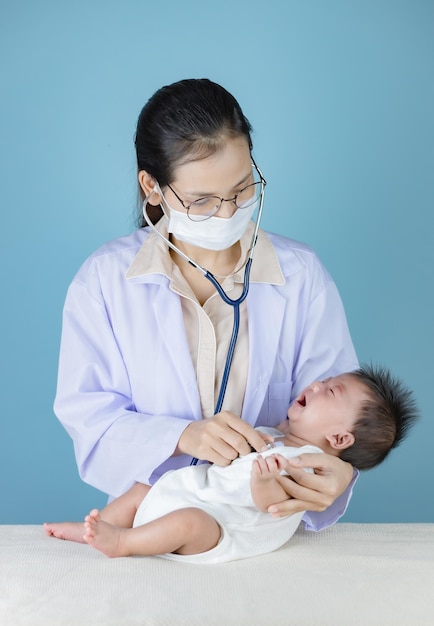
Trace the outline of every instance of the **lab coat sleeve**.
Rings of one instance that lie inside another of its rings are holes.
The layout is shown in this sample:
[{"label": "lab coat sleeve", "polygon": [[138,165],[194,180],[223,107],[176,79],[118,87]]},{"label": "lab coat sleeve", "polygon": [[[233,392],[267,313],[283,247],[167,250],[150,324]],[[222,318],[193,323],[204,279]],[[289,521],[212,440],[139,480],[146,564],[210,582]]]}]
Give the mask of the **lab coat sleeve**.
[{"label": "lab coat sleeve", "polygon": [[305,512],[302,519],[306,530],[315,531],[320,531],[334,524],[343,516],[347,509],[353,492],[353,489],[359,476],[358,470],[354,469],[352,481],[346,491],[336,499],[334,503],[324,511],[320,512],[310,511]]},{"label": "lab coat sleeve", "polygon": [[[280,238],[273,237],[281,258],[282,266],[285,272],[285,285],[278,289],[288,304],[282,326],[283,334],[280,344],[280,357],[275,368],[276,379],[283,382],[283,389],[290,378],[291,397],[280,400],[273,400],[277,415],[275,424],[279,422],[286,413],[288,402],[292,402],[302,390],[313,381],[356,369],[358,362],[349,331],[341,298],[334,282],[315,254],[302,244],[295,243],[292,247],[294,255],[285,257],[287,243]],[[306,528],[310,530],[320,530],[334,523],[345,513],[358,477],[358,472],[354,471],[352,482],[345,492],[325,512],[306,512],[303,518]],[[287,347],[293,346],[293,352]]]},{"label": "lab coat sleeve", "polygon": [[299,341],[296,360],[294,364],[291,400],[297,397],[300,392],[314,380],[319,380],[353,370],[358,367],[358,361],[351,338],[342,301],[335,284],[322,267],[322,272],[318,274],[312,285],[312,290],[308,299],[302,329],[298,335]]},{"label": "lab coat sleeve", "polygon": [[[336,286],[324,269],[321,279],[325,284],[318,290],[318,282],[313,282],[312,296],[309,306],[295,369],[294,384],[292,399],[296,397],[305,386],[316,379],[321,379],[356,369],[358,362],[347,324],[344,308]],[[337,522],[344,514],[348,506],[359,475],[358,471],[354,469],[352,481],[344,493],[336,499],[334,503],[323,512],[304,512],[303,521],[307,530],[319,531]]]},{"label": "lab coat sleeve", "polygon": [[[103,298],[97,298],[89,292],[88,286],[76,279],[70,286],[64,308],[57,393],[54,407],[55,413],[73,439],[76,458],[80,475],[84,481],[112,496],[117,496],[123,493],[135,482],[149,483],[153,471],[172,455],[182,432],[190,422],[173,415],[155,415],[137,412],[132,399],[129,376]],[[182,456],[172,458],[172,468],[186,463]]]}]

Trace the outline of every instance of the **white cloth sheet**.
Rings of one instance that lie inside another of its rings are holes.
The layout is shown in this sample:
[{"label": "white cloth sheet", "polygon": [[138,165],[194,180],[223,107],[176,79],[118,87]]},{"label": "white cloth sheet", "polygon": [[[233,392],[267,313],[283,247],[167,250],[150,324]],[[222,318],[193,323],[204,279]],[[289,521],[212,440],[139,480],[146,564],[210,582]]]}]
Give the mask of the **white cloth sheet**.
[{"label": "white cloth sheet", "polygon": [[282,625],[323,626],[432,626],[434,617],[434,524],[349,524],[341,523],[319,533],[312,533],[300,528],[289,542],[273,553],[249,559],[216,565],[192,565],[151,557],[140,557],[111,559],[85,545],[48,538],[40,526],[0,526],[0,625],[5,626],[136,626],[140,625],[165,626],[222,626],[278,626]]}]

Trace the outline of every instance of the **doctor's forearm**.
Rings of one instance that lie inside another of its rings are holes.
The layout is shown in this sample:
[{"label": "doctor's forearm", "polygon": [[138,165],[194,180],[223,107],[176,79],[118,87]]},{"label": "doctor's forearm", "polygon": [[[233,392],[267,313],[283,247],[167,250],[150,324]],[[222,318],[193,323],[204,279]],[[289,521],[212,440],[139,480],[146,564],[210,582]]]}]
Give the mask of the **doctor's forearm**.
[{"label": "doctor's forearm", "polygon": [[[64,416],[61,407],[57,409],[59,417],[73,439],[76,458],[81,478],[86,482],[112,496],[122,495],[134,482],[150,483],[153,472],[161,466],[167,465],[167,469],[171,469],[171,458],[182,431],[185,427],[187,421],[174,417],[158,417],[127,411],[101,412],[91,418],[81,419],[79,424],[70,415]],[[178,463],[185,465],[184,459],[179,459]],[[83,412],[75,414],[83,416]]]}]

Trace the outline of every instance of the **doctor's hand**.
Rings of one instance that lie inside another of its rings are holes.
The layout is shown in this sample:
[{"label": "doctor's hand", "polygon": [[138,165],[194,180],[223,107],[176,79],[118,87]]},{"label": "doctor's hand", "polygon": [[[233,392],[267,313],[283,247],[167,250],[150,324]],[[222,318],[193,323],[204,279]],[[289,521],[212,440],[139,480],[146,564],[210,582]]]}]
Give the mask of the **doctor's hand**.
[{"label": "doctor's hand", "polygon": [[[348,463],[343,461],[337,457],[326,454],[320,454],[306,453],[294,458],[282,460],[282,467],[289,476],[280,475],[277,480],[291,499],[269,506],[268,511],[274,517],[282,517],[302,511],[324,511],[348,488],[353,476],[353,467]],[[314,474],[305,472],[302,468],[314,468]]]},{"label": "doctor's hand", "polygon": [[201,460],[206,460],[221,466],[227,466],[237,457],[250,453],[253,447],[257,452],[266,449],[266,442],[273,441],[273,437],[264,435],[253,429],[253,427],[231,412],[223,411],[209,418],[191,422],[181,435],[175,454],[184,453]]}]

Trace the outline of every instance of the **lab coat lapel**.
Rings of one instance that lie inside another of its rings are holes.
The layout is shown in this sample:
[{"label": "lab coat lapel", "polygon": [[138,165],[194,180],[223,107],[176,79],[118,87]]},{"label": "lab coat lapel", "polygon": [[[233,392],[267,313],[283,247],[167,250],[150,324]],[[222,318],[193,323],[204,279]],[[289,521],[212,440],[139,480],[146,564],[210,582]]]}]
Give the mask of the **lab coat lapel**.
[{"label": "lab coat lapel", "polygon": [[[200,401],[194,369],[190,354],[184,326],[182,322],[183,314],[179,296],[170,290],[160,289],[152,300],[158,330],[167,348],[167,353],[173,364],[178,375],[178,383],[171,382],[172,389],[171,393],[179,393],[175,391],[181,386],[191,407],[191,417],[197,419],[202,419]],[[182,401],[183,394],[179,394],[180,402]]]},{"label": "lab coat lapel", "polygon": [[247,301],[249,321],[249,368],[245,400],[242,413],[243,419],[253,425],[255,424],[264,400],[273,371],[276,355],[278,349],[285,306],[285,300],[272,285],[256,284],[251,284]]}]

